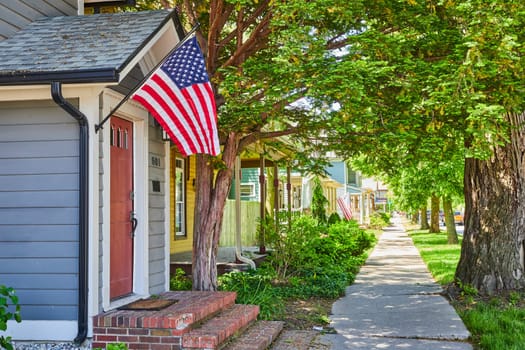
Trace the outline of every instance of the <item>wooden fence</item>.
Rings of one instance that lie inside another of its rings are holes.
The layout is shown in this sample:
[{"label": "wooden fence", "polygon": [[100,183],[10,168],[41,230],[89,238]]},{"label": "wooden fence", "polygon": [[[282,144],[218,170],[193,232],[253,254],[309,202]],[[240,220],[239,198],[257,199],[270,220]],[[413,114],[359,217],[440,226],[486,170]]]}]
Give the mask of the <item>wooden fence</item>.
[{"label": "wooden fence", "polygon": [[[241,201],[241,228],[242,246],[258,246],[257,235],[257,230],[260,214],[260,206],[259,202],[249,201]],[[223,223],[220,240],[220,246],[235,246],[235,200],[227,200],[223,218]]]}]

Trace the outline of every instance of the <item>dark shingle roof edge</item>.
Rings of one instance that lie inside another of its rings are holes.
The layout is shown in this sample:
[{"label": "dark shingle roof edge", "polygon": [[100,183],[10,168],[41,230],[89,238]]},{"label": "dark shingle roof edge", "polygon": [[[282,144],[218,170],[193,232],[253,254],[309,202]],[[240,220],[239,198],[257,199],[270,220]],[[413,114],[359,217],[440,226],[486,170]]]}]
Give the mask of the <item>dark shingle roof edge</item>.
[{"label": "dark shingle roof edge", "polygon": [[171,20],[179,39],[183,37],[184,31],[175,11],[152,11],[148,12],[135,12],[86,16],[70,16],[47,18],[34,22],[11,38],[0,42],[0,85],[21,85],[42,84],[58,81],[64,83],[114,83],[120,81],[120,74],[167,23]]},{"label": "dark shingle roof edge", "polygon": [[22,85],[45,84],[53,82],[72,83],[105,83],[118,82],[119,78],[119,75],[116,69],[111,68],[92,70],[92,69],[69,71],[44,71],[40,72],[32,71],[28,72],[21,71],[17,71],[7,74],[0,73],[0,85]]}]

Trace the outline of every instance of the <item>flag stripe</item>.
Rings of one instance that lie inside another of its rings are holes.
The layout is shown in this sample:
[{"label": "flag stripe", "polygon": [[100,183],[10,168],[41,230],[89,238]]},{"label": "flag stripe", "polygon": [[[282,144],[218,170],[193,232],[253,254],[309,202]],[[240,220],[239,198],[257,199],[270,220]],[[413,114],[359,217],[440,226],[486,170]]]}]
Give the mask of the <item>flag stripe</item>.
[{"label": "flag stripe", "polygon": [[352,212],[351,210],[345,201],[342,197],[338,197],[337,199],[337,203],[342,211],[345,218],[345,219],[349,220],[352,219]]},{"label": "flag stripe", "polygon": [[[199,104],[192,106],[196,109],[195,112],[196,117],[199,118],[199,124],[203,130],[205,135],[210,135],[210,130],[206,121],[210,119],[210,115],[206,101],[201,91],[202,84],[198,84],[190,88],[184,90],[183,92],[188,99],[192,101],[198,100]],[[207,136],[206,141],[207,148],[212,150],[211,144],[212,140]]]},{"label": "flag stripe", "polygon": [[195,138],[194,133],[192,132],[190,127],[183,118],[173,117],[173,112],[168,104],[169,103],[158,94],[163,92],[157,89],[153,86],[145,86],[143,90],[146,95],[144,97],[148,99],[149,105],[154,106],[155,110],[154,111],[159,117],[159,118],[164,120],[166,125],[170,126],[174,133],[177,131],[181,134],[182,138],[181,143],[187,144],[189,149],[194,153],[198,152],[202,148],[199,143]]},{"label": "flag stripe", "polygon": [[205,130],[200,120],[203,115],[203,111],[198,109],[199,104],[194,103],[196,96],[192,96],[191,92],[192,92],[195,87],[196,86],[192,86],[181,91],[182,97],[188,104],[189,107],[187,112],[191,112],[192,121],[196,129],[198,126],[200,133],[203,137],[202,143],[203,147],[209,148],[207,142],[207,138],[203,136],[205,135]]},{"label": "flag stripe", "polygon": [[159,72],[159,75],[152,80],[157,83],[158,89],[166,93],[165,100],[170,107],[170,115],[173,120],[178,120],[177,116],[181,116],[185,124],[191,131],[192,133],[191,138],[198,140],[200,151],[204,150],[206,135],[204,131],[199,124],[197,117],[199,116],[194,113],[194,108],[191,107],[191,100],[188,100],[184,95],[184,91],[180,91],[168,78],[161,76],[165,74],[164,72]]},{"label": "flag stripe", "polygon": [[194,154],[195,150],[190,149],[188,144],[178,137],[175,137],[175,133],[179,131],[182,135],[184,132],[176,130],[174,127],[170,127],[169,123],[156,111],[156,106],[150,104],[148,99],[145,98],[139,94],[137,94],[132,98],[139,102],[147,108],[152,114],[159,123],[169,135],[172,140],[176,145],[182,155],[186,156],[187,155]]},{"label": "flag stripe", "polygon": [[213,153],[216,154],[221,153],[219,148],[220,142],[218,138],[218,121],[217,114],[213,112],[216,111],[216,107],[213,90],[210,83],[208,83],[203,85],[203,86],[206,91],[207,101],[207,105],[209,106],[209,110],[212,112],[212,116],[206,120],[208,125],[209,133],[206,135],[210,135],[212,141]]},{"label": "flag stripe", "polygon": [[218,135],[216,107],[213,91],[206,71],[202,54],[195,37],[185,42],[168,57],[162,64],[131,97],[143,105],[155,118],[166,131],[181,153],[186,156],[197,153],[216,155],[220,154],[220,145]]}]

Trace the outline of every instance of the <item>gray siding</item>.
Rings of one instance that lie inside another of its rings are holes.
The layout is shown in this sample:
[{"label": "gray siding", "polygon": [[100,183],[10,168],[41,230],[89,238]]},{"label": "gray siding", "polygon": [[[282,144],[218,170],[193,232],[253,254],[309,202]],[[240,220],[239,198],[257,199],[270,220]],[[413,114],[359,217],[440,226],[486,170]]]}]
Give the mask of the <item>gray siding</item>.
[{"label": "gray siding", "polygon": [[50,101],[44,102],[0,103],[0,283],[14,287],[20,299],[23,320],[77,320],[78,287],[78,125],[72,118]]},{"label": "gray siding", "polygon": [[69,15],[78,15],[78,0],[0,0],[0,40],[8,38],[31,22],[42,17],[51,17]]},{"label": "gray siding", "polygon": [[[165,196],[170,194],[164,193],[164,187],[167,179],[165,177],[165,161],[166,157],[164,143],[160,138],[160,134],[157,127],[154,126],[153,119],[150,117],[150,128],[149,133],[150,137],[149,146],[149,159],[156,157],[161,159],[161,165],[152,165],[151,160],[149,167],[149,234],[148,238],[149,248],[149,274],[150,294],[157,294],[165,291],[164,285],[166,281],[166,273],[165,262],[166,256],[165,249],[165,236],[166,234],[164,226],[165,220],[171,219],[165,217]],[[153,192],[152,181],[159,181],[161,185],[161,192]]]}]

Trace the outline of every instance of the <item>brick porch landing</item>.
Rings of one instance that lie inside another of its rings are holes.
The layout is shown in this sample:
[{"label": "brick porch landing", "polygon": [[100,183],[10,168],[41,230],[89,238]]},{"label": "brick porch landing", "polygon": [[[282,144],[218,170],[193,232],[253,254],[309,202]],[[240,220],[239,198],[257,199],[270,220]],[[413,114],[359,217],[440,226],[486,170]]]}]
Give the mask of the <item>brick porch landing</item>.
[{"label": "brick porch landing", "polygon": [[[255,305],[239,305],[235,304],[236,293],[232,292],[212,292],[178,291],[161,294],[160,299],[175,299],[177,302],[161,310],[155,311],[129,310],[114,310],[98,315],[94,318],[93,343],[93,348],[106,348],[108,343],[124,343],[132,350],[173,350],[196,349],[218,349],[252,325],[255,321],[259,312],[259,307]],[[265,328],[273,329],[273,332],[267,332],[266,343],[273,341],[282,329],[282,323],[278,322],[265,323]],[[256,324],[255,329],[261,326]]]}]

